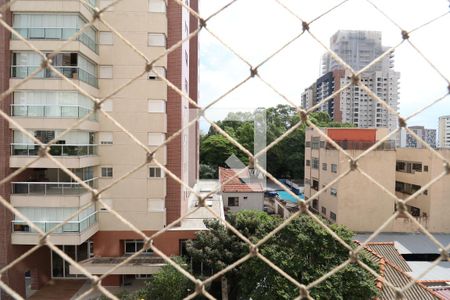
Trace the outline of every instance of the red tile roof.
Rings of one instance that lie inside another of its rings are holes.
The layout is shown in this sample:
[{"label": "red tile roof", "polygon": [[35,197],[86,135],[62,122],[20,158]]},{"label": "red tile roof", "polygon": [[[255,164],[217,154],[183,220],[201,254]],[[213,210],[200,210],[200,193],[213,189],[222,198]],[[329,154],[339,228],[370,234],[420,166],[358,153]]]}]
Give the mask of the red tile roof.
[{"label": "red tile roof", "polygon": [[219,167],[219,180],[222,187],[222,192],[243,192],[247,193],[256,192],[263,192],[264,190],[262,184],[258,182],[254,183],[249,182],[250,175],[249,174],[248,169],[239,170],[237,169],[230,169]]}]

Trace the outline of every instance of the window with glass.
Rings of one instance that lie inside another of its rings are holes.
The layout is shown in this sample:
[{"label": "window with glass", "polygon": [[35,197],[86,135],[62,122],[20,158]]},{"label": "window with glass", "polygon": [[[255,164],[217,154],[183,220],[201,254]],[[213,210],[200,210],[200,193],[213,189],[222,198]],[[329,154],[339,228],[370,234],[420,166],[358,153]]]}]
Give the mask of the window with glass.
[{"label": "window with glass", "polygon": [[311,141],[311,148],[314,149],[319,149],[320,147],[320,138],[318,137],[313,137]]},{"label": "window with glass", "polygon": [[161,169],[162,168],[156,167],[150,167],[149,170],[149,177],[152,178],[159,178],[163,177],[163,173]]},{"label": "window with glass", "polygon": [[113,168],[111,167],[102,167],[101,170],[101,176],[107,178],[112,178],[113,176]]},{"label": "window with glass", "polygon": [[[66,77],[72,79],[77,79],[82,81],[95,87],[98,87],[97,72],[97,65],[79,53],[59,53],[52,57],[52,66]],[[21,52],[14,52],[12,55],[11,78],[24,78],[32,74],[35,70],[39,68],[43,58],[37,53],[29,51],[25,51]],[[33,78],[51,78],[60,79],[60,77],[54,72],[49,69],[44,69],[35,74]]]},{"label": "window with glass", "polygon": [[327,171],[327,163],[322,163],[322,169],[323,171]]},{"label": "window with glass", "polygon": [[336,198],[337,194],[337,189],[335,188],[330,188],[330,195],[335,196]]},{"label": "window with glass", "polygon": [[228,197],[228,206],[230,207],[234,207],[239,206],[239,197]]},{"label": "window with glass", "polygon": [[337,173],[337,164],[331,164],[331,172],[333,173]]},{"label": "window with glass", "polygon": [[[124,254],[127,255],[131,255],[141,250],[144,246],[144,241],[142,240],[125,240],[124,243]],[[150,249],[148,249],[144,251],[140,254],[149,255],[153,254],[153,251]]]},{"label": "window with glass", "polygon": [[[94,106],[93,102],[87,97],[77,92],[69,91],[56,91],[34,90],[19,90],[14,92],[13,97],[13,104],[11,104],[11,116],[30,117],[40,117],[63,118],[82,118],[93,110]],[[95,115],[90,115],[89,120],[95,120]]]},{"label": "window with glass", "polygon": [[[73,207],[19,207],[17,210],[29,219],[38,227],[46,233],[64,221],[79,209],[77,208]],[[79,233],[84,231],[93,225],[97,223],[96,214],[96,210],[94,204],[85,209],[65,224],[56,230],[55,233]],[[18,216],[15,215],[13,223],[13,232],[36,232],[31,227]]]},{"label": "window with glass", "polygon": [[[13,14],[13,27],[23,38],[30,40],[67,40],[78,32],[87,22],[80,16],[76,14]],[[93,51],[98,53],[97,46],[97,32],[93,26],[89,26],[88,28],[85,28],[78,38],[78,40]],[[16,38],[14,34],[12,38]]]},{"label": "window with glass", "polygon": [[315,169],[319,169],[319,159],[317,158],[312,158],[312,168]]}]

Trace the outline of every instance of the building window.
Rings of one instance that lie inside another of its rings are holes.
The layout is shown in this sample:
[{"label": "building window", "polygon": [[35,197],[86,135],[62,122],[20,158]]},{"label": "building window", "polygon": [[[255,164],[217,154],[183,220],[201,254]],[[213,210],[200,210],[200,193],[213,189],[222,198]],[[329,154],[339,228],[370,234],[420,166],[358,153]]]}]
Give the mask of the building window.
[{"label": "building window", "polygon": [[113,33],[109,31],[102,31],[100,32],[99,33],[99,44],[102,45],[113,45]]},{"label": "building window", "polygon": [[101,177],[108,178],[112,178],[113,176],[113,168],[111,167],[102,167],[101,170]]},{"label": "building window", "polygon": [[428,166],[426,165],[424,165],[423,170],[424,172],[428,172]]},{"label": "building window", "polygon": [[149,170],[149,177],[152,178],[162,178],[164,174],[163,170],[161,168],[157,167],[150,167]]},{"label": "building window", "polygon": [[306,162],[305,160],[306,166],[310,166],[310,160],[306,160]]},{"label": "building window", "polygon": [[151,146],[158,146],[162,144],[165,140],[165,134],[163,133],[148,133],[148,145]]},{"label": "building window", "polygon": [[422,164],[420,163],[412,163],[412,170],[419,172],[422,172]]},{"label": "building window", "polygon": [[99,66],[99,78],[102,79],[112,79],[113,77],[113,67],[110,65],[102,65],[104,66]]},{"label": "building window", "polygon": [[[127,255],[131,255],[137,252],[143,248],[144,247],[144,243],[143,240],[125,240],[124,243],[124,254]],[[140,253],[142,254],[151,255],[153,252],[150,248]]]},{"label": "building window", "polygon": [[331,164],[331,172],[333,173],[337,173],[337,164]]},{"label": "building window", "polygon": [[166,37],[164,33],[148,33],[148,46],[159,47],[166,47]]},{"label": "building window", "polygon": [[228,206],[230,207],[234,206],[233,207],[239,206],[239,197],[228,197]]},{"label": "building window", "polygon": [[312,187],[313,189],[318,191],[319,189],[319,181],[314,179],[312,181]]},{"label": "building window", "polygon": [[330,188],[330,195],[335,196],[336,198],[337,194],[337,189],[335,188]]},{"label": "building window", "polygon": [[311,148],[314,149],[319,149],[320,147],[320,138],[318,137],[313,137],[311,143]]},{"label": "building window", "polygon": [[166,1],[164,0],[149,0],[149,12],[156,13],[165,13],[166,11]]},{"label": "building window", "polygon": [[326,208],[322,206],[321,211],[323,215],[326,215]]},{"label": "building window", "polygon": [[105,100],[101,105],[101,108],[106,112],[112,112],[113,110],[113,103],[111,99],[107,99],[109,100]]},{"label": "building window", "polygon": [[166,102],[163,100],[157,100],[149,99],[148,102],[148,112],[153,113],[165,113],[166,111]]},{"label": "building window", "polygon": [[113,144],[113,133],[111,132],[100,132],[99,135],[99,140],[100,144],[105,145],[109,145]]},{"label": "building window", "polygon": [[330,211],[330,219],[334,221],[336,221],[336,214],[334,212]]},{"label": "building window", "polygon": [[319,159],[317,158],[312,158],[312,168],[315,169],[319,169]]},{"label": "building window", "polygon": [[395,188],[396,192],[399,192],[411,195],[421,189],[421,186],[413,184],[406,183],[398,181],[396,181],[395,184]]},{"label": "building window", "polygon": [[148,77],[149,80],[158,80],[159,78],[156,73],[157,73],[161,76],[165,78],[166,76],[166,69],[163,67],[153,67],[154,71],[153,70],[149,72]]},{"label": "building window", "polygon": [[305,147],[308,148],[311,146],[311,142],[310,141],[306,141],[305,143]]},{"label": "building window", "polygon": [[322,169],[323,171],[327,171],[327,163],[322,163]]}]

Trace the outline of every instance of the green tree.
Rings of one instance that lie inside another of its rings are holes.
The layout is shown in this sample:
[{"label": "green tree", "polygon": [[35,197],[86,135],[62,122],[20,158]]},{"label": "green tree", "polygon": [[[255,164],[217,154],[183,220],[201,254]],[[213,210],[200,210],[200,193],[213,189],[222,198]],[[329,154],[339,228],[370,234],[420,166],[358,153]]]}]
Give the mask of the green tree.
[{"label": "green tree", "polygon": [[[304,284],[310,283],[348,259],[348,250],[335,240],[324,229],[308,216],[303,215],[293,221],[259,248],[262,254],[298,281]],[[230,299],[292,299],[298,296],[299,292],[294,285],[258,258],[253,258],[226,274],[228,283],[230,287]],[[189,242],[187,250],[193,257],[213,267],[215,273],[229,265],[248,253],[248,246],[220,223],[213,221],[207,223],[208,231],[198,232],[195,240]],[[309,291],[314,299],[373,299],[377,294],[374,278],[366,271],[355,265],[350,265]],[[229,222],[248,238],[254,242],[258,241],[277,226],[281,221],[278,217],[270,216],[263,212],[249,211],[243,211],[229,215]],[[353,233],[343,226],[331,225],[331,229],[350,245]],[[366,257],[362,257],[363,261],[371,266],[376,270],[376,266],[371,263]]]},{"label": "green tree", "polygon": [[[267,153],[267,168],[270,173],[278,178],[283,178],[302,179],[304,176],[304,164],[305,130],[306,126],[302,124],[281,141],[271,148]],[[202,137],[200,147],[200,160],[202,164],[207,165],[216,170],[220,166],[225,166],[225,162],[231,154],[234,154],[246,164],[248,163],[248,157],[224,137],[213,128],[211,127],[208,133]],[[230,113],[225,119],[217,122],[218,126],[239,142],[243,146],[248,150],[253,153],[254,145],[254,124],[255,114],[247,113]],[[288,105],[280,105],[266,109],[267,143],[271,143],[300,121],[300,117],[296,109]],[[350,124],[333,122],[326,112],[314,112],[309,115],[311,122],[320,127],[348,127],[353,126]],[[217,179],[217,170],[214,175]]]},{"label": "green tree", "polygon": [[[195,288],[193,282],[191,281],[171,265],[164,265],[158,273],[154,274],[150,280],[145,283],[145,287],[136,293],[136,299],[143,299],[148,300],[152,299],[165,300],[179,300],[183,299],[192,293],[193,293]],[[187,264],[182,258],[176,257],[172,259],[178,264],[187,270]]]}]

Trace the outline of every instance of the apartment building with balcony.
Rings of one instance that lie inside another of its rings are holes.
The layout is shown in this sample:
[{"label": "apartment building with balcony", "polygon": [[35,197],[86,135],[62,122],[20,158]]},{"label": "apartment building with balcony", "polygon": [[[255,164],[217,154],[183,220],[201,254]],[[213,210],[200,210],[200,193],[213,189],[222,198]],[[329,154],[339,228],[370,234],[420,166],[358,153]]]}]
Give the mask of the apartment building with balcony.
[{"label": "apartment building with balcony", "polygon": [[[350,165],[349,158],[336,149],[313,129],[309,128],[306,132],[305,147],[305,199],[314,198],[310,206],[316,212],[333,223],[342,224],[357,232],[373,232],[394,214],[396,210],[395,200],[367,178],[357,171],[353,171],[349,173],[318,196],[314,197],[316,193],[338,177],[349,171]],[[407,148],[396,148],[392,141],[388,141],[366,155],[358,161],[358,166],[361,170],[369,175],[391,193],[401,199],[405,199],[419,190],[426,184],[444,172],[443,163],[439,158],[427,149]],[[433,185],[416,198],[406,204],[407,211],[431,232],[446,233],[450,232],[450,223],[446,217],[450,212],[448,208],[448,195],[450,191],[450,180],[447,175]],[[320,129],[353,157],[358,156],[388,133],[388,129],[330,128]],[[409,219],[401,215],[386,226],[383,232],[417,232],[417,226]],[[438,153],[450,160],[450,151],[443,149]]]},{"label": "apartment building with balcony", "polygon": [[[1,196],[44,231],[48,231],[81,208],[86,208],[51,235],[49,239],[74,259],[81,262],[95,256],[103,258],[114,257],[118,259],[142,248],[142,239],[103,207],[91,201],[93,196],[48,158],[42,158],[28,166],[39,154],[39,147],[15,125],[2,120],[0,142],[0,174],[2,179],[23,166],[29,167],[9,183],[0,187]],[[146,152],[132,141],[126,134],[101,113],[96,112],[71,131],[61,136],[64,130],[94,110],[93,102],[67,82],[46,69],[35,74],[34,78],[22,84],[2,104],[1,108],[34,137],[45,143],[57,137],[57,141],[50,149],[50,153],[89,185],[99,189],[106,187],[147,159]],[[120,86],[132,79],[144,69],[145,61],[102,23],[96,22],[52,58],[52,64],[72,82],[96,98],[107,97]],[[115,94],[101,107],[152,150],[190,121],[192,116],[190,103],[171,89],[151,71],[134,81],[132,85]],[[189,192],[175,181],[166,177],[162,169],[151,162],[103,193],[101,199],[139,229],[150,235],[177,219],[187,211]],[[140,0],[132,3],[121,2],[103,13],[104,18],[150,59],[155,58],[196,29],[197,22],[187,10],[175,3],[162,0]],[[76,0],[18,0],[13,3],[5,17],[11,26],[38,49],[47,54],[59,49],[64,42],[93,18],[93,10]],[[44,246],[2,276],[2,280],[25,297],[25,276],[31,276],[32,288],[37,289],[50,279],[83,277],[58,255]],[[41,65],[41,56],[0,27],[2,69],[0,73],[2,92],[19,83]],[[156,158],[192,187],[198,178],[198,127],[192,126],[156,153]],[[165,77],[193,99],[197,100],[197,39],[193,38],[181,47],[156,62],[154,70]],[[39,235],[18,216],[14,216],[2,206],[0,210],[0,268],[39,242]],[[181,242],[194,236],[195,229],[176,227],[155,240],[155,245],[168,255],[178,255]],[[129,278],[143,277],[159,268],[130,266],[125,273],[117,273],[102,280],[104,285],[119,285]],[[108,5],[110,1],[101,0],[88,2],[101,7]],[[198,9],[197,0],[186,1],[194,10]],[[149,250],[147,260],[155,260]]]}]

